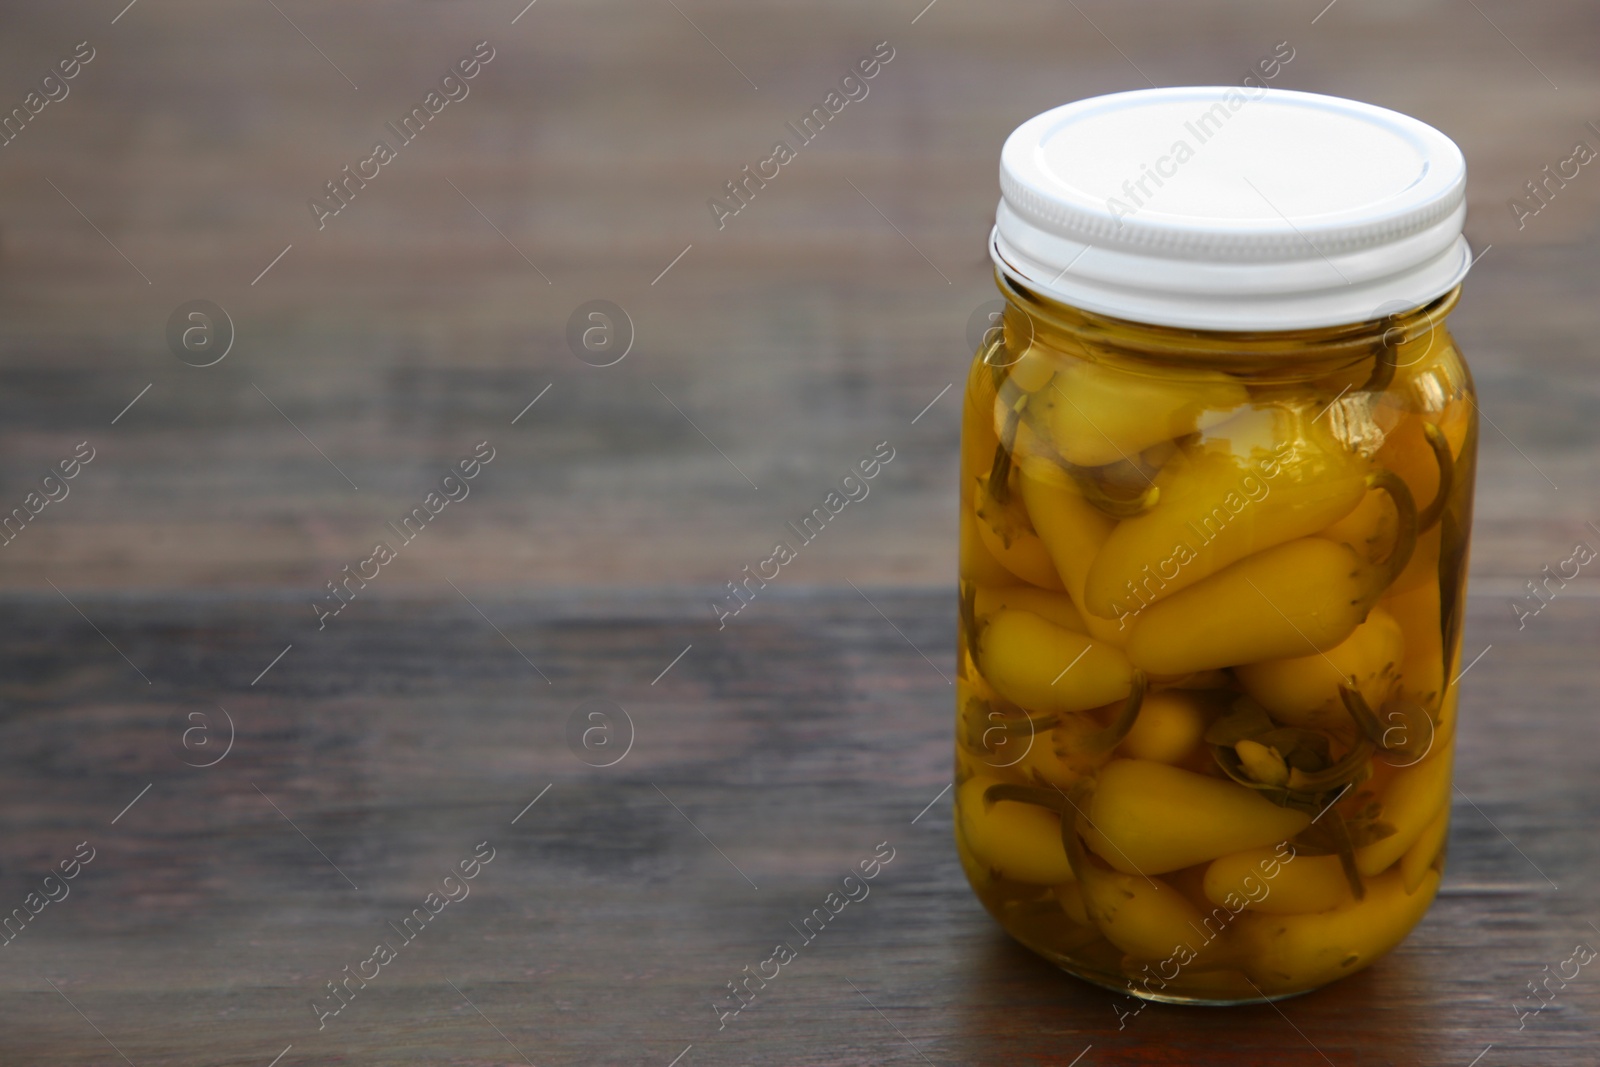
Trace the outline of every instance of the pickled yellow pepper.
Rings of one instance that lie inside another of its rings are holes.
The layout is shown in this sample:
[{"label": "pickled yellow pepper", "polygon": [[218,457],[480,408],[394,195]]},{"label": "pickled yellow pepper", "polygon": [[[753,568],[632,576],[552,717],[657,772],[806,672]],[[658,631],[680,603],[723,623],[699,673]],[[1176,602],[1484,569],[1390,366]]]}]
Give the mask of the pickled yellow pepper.
[{"label": "pickled yellow pepper", "polygon": [[1160,880],[1103,868],[1085,854],[1075,840],[1068,840],[1069,853],[1075,853],[1073,866],[1085,911],[1089,919],[1105,938],[1122,951],[1140,959],[1160,959],[1170,956],[1178,945],[1195,940],[1202,921],[1200,910],[1177,890]]},{"label": "pickled yellow pepper", "polygon": [[1399,622],[1380,608],[1374,608],[1344,641],[1323,652],[1245,664],[1235,668],[1235,674],[1248,693],[1283,724],[1341,731],[1351,723],[1338,692],[1341,685],[1355,687],[1372,707],[1378,707],[1395,687],[1404,653],[1404,638]]},{"label": "pickled yellow pepper", "polygon": [[1081,360],[1068,362],[1048,389],[1040,390],[1031,413],[1038,427],[1068,463],[1091,468],[1127,460],[1148,447],[1190,433],[1244,403],[1247,394],[1241,384],[1221,372],[1198,370],[1152,376],[1131,366]]},{"label": "pickled yellow pepper", "polygon": [[[1019,463],[1018,485],[1033,523],[1063,585],[1082,612],[1084,586],[1091,566],[1116,523],[1084,499],[1069,477],[1054,462],[1029,456]],[[1120,646],[1126,643],[1128,632],[1117,624],[1106,619],[1085,615],[1084,620],[1089,632],[1099,640]]]},{"label": "pickled yellow pepper", "polygon": [[1310,815],[1278,806],[1231,782],[1148,760],[1118,759],[1103,767],[1089,809],[1085,838],[1090,848],[1115,870],[1128,874],[1155,875],[1215,859],[1227,854],[1270,845],[1296,835],[1310,823]]},{"label": "pickled yellow pepper", "polygon": [[1012,702],[1038,712],[1082,711],[1125,698],[1133,686],[1133,667],[1117,648],[1055,624],[1027,610],[1004,609],[996,611],[985,624],[978,642],[980,670],[995,690]]},{"label": "pickled yellow pepper", "polygon": [[1273,405],[1250,410],[1212,429],[1198,444],[1182,451],[1157,474],[1158,501],[1148,512],[1123,521],[1105,540],[1088,574],[1081,606],[1088,614],[1108,619],[1137,613],[1142,607],[1189,588],[1232,563],[1267,548],[1319,532],[1357,507],[1367,490],[1368,463],[1338,442],[1316,421],[1296,407]]},{"label": "pickled yellow pepper", "polygon": [[1350,636],[1408,561],[1415,541],[1415,507],[1403,481],[1382,469],[1367,475],[1364,482],[1390,492],[1400,516],[1399,530],[1387,560],[1374,564],[1348,546],[1317,537],[1300,538],[1248,556],[1198,583],[1144,609],[1126,648],[1132,663],[1154,674],[1177,674],[1327,651]]},{"label": "pickled yellow pepper", "polygon": [[1199,584],[1147,608],[1135,627],[1127,648],[1129,659],[1153,674],[1178,674],[1264,660],[1306,655],[1329,649],[1346,639],[1366,615],[1365,603],[1374,593],[1367,565],[1348,547],[1311,536],[1284,544],[1244,559]]},{"label": "pickled yellow pepper", "polygon": [[1014,881],[1040,885],[1052,885],[1071,879],[1074,875],[1063,850],[1059,815],[1043,807],[1011,801],[987,802],[985,792],[999,780],[975,775],[960,786],[957,809],[961,812],[960,830],[968,845],[982,862]]},{"label": "pickled yellow pepper", "polygon": [[1439,873],[1427,871],[1415,891],[1408,893],[1398,870],[1372,880],[1364,898],[1327,911],[1296,915],[1242,914],[1236,924],[1234,953],[1263,993],[1306,990],[1360,970],[1398,945],[1424,914],[1438,889]]}]

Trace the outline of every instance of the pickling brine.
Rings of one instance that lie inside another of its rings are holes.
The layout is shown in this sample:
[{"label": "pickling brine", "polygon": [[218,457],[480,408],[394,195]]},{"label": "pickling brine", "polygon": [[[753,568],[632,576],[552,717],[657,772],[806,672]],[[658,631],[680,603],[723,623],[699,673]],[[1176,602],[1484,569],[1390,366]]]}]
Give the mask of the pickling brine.
[{"label": "pickling brine", "polygon": [[1410,314],[1344,329],[1233,337],[1223,352],[1167,331],[1108,320],[1036,300],[1001,280],[1011,300],[1004,323],[973,361],[963,408],[957,838],[964,866],[982,902],[1018,939],[1084,977],[1160,999],[1238,1000],[1300,992],[1361,968],[1400,942],[1432,901],[1442,868],[1454,727],[1453,677],[1458,650],[1476,427],[1467,373],[1441,320],[1454,294]]}]

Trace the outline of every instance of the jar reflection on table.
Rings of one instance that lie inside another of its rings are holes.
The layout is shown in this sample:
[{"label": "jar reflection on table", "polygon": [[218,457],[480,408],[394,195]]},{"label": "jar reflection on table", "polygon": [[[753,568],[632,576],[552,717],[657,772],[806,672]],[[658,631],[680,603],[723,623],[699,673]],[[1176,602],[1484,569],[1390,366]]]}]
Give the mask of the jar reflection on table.
[{"label": "jar reflection on table", "polygon": [[1253,334],[1168,329],[1104,318],[1044,299],[1000,277],[1006,312],[973,361],[963,404],[956,832],[961,859],[979,899],[1015,938],[1082,978],[1152,999],[1229,1003],[1295,994],[1357,971],[1399,944],[1433,901],[1443,866],[1455,724],[1456,672],[1476,442],[1471,380],[1443,323],[1456,292],[1407,313],[1349,326]]}]

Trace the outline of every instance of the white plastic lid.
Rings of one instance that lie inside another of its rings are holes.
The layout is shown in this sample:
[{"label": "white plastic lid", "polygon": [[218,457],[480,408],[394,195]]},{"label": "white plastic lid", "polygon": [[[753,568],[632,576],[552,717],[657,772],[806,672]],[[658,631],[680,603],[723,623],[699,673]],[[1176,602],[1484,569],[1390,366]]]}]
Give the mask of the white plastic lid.
[{"label": "white plastic lid", "polygon": [[1465,214],[1465,161],[1456,144],[1431,126],[1394,111],[1346,99],[1294,91],[1223,86],[1139,90],[1076,101],[1031,118],[1009,135],[1000,160],[1001,199],[990,254],[1001,273],[1036,293],[1100,314],[1159,325],[1218,330],[1284,330],[1356,323],[1425,304],[1460,284],[1472,261],[1462,230]]}]

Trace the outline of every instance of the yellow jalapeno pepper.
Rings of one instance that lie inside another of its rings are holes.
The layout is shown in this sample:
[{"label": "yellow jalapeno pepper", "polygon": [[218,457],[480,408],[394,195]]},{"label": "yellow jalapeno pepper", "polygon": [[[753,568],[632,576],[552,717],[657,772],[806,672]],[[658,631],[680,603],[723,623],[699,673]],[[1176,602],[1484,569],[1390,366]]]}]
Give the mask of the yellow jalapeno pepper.
[{"label": "yellow jalapeno pepper", "polygon": [[1016,493],[1016,473],[1010,457],[1018,424],[1013,419],[1004,449],[985,398],[997,396],[990,377],[993,368],[975,362],[963,411],[963,467],[972,475],[962,485],[964,512],[970,509],[975,519],[962,530],[964,572],[990,574],[989,559],[999,563],[1011,576],[1011,582],[1019,580],[1059,592],[1062,587],[1049,556],[1034,530],[1026,509]]},{"label": "yellow jalapeno pepper", "polygon": [[1070,824],[1064,827],[1065,850],[1071,862],[1086,916],[1107,940],[1127,954],[1142,959],[1164,959],[1172,956],[1179,945],[1197,941],[1203,920],[1199,909],[1175,888],[1160,879],[1106,869],[1087,854]]},{"label": "yellow jalapeno pepper", "polygon": [[1116,619],[1184,590],[1233,563],[1266,548],[1319,532],[1355,509],[1368,489],[1369,463],[1337,441],[1323,425],[1298,408],[1274,405],[1253,409],[1226,421],[1168,462],[1154,479],[1160,496],[1149,511],[1121,522],[1103,544],[1087,577],[1082,607],[1088,615]]},{"label": "yellow jalapeno pepper", "polygon": [[969,849],[980,862],[1014,881],[1039,885],[1053,885],[1070,880],[1074,876],[1063,849],[1059,814],[1042,806],[1005,800],[989,802],[984,793],[1000,779],[974,775],[960,786],[957,806],[960,813],[959,830]]},{"label": "yellow jalapeno pepper", "polygon": [[1128,696],[1134,681],[1133,667],[1118,649],[1043,619],[1030,611],[1015,609],[996,610],[983,628],[978,643],[979,668],[990,685],[1005,698],[1026,709],[1041,713],[1080,711],[1105,705]]},{"label": "yellow jalapeno pepper", "polygon": [[1421,884],[1428,871],[1433,868],[1435,861],[1440,855],[1447,839],[1449,819],[1449,806],[1445,805],[1412,846],[1404,854],[1401,861],[1402,880],[1407,893],[1414,893]]},{"label": "yellow jalapeno pepper", "polygon": [[1354,510],[1319,533],[1321,537],[1347,545],[1372,563],[1383,557],[1394,543],[1398,518],[1392,501],[1383,490],[1373,489],[1368,491]]},{"label": "yellow jalapeno pepper", "polygon": [[987,551],[1017,578],[1045,589],[1061,591],[1063,587],[1048,552],[1036,532],[1020,499],[1013,494],[1003,503],[995,499],[985,478],[980,489],[981,495],[975,509],[977,533]]},{"label": "yellow jalapeno pepper", "polygon": [[964,580],[980,583],[989,586],[1001,586],[1014,585],[1021,580],[1014,572],[1001,563],[989,549],[979,530],[981,524],[970,510],[963,508],[961,513],[959,577]]},{"label": "yellow jalapeno pepper", "polygon": [[1310,824],[1311,815],[1272,804],[1257,793],[1225,779],[1210,777],[1154,761],[1119,759],[1109,762],[1101,771],[1089,806],[1083,835],[1091,850],[1114,869],[1127,874],[1154,875],[1209,861],[1228,854],[1274,844],[1294,836]]},{"label": "yellow jalapeno pepper", "polygon": [[[1070,478],[1052,461],[1034,457],[1024,457],[1018,466],[1018,485],[1034,527],[1038,531],[1062,583],[1081,611],[1086,577],[1101,547],[1114,528],[1115,522],[1084,499]],[[1102,618],[1084,616],[1088,631],[1097,639],[1120,647],[1126,643],[1129,631],[1120,624]]]},{"label": "yellow jalapeno pepper", "polygon": [[1356,866],[1363,876],[1370,877],[1385,871],[1399,859],[1423,836],[1440,812],[1448,809],[1453,746],[1435,747],[1429,755],[1414,766],[1399,770],[1390,781],[1381,798],[1381,818],[1396,829],[1393,834],[1356,850],[1355,855]]},{"label": "yellow jalapeno pepper", "polygon": [[1397,537],[1385,561],[1371,564],[1350,547],[1317,537],[1300,538],[1265,550],[1232,564],[1207,579],[1145,608],[1127,645],[1130,660],[1153,675],[1169,675],[1322,652],[1346,640],[1408,563],[1415,541],[1416,512],[1405,483],[1390,472],[1379,470],[1366,475],[1365,484],[1388,492],[1399,515]]},{"label": "yellow jalapeno pepper", "polygon": [[1323,912],[1294,915],[1248,913],[1238,916],[1233,950],[1262,993],[1296,992],[1318,986],[1360,970],[1397,946],[1424,914],[1438,890],[1439,873],[1427,870],[1415,891],[1408,893],[1398,871],[1370,880],[1364,897]]},{"label": "yellow jalapeno pepper", "polygon": [[1381,607],[1396,619],[1406,636],[1406,643],[1400,675],[1400,695],[1427,708],[1436,707],[1444,685],[1444,659],[1439,590],[1437,582],[1421,584],[1400,593],[1391,592],[1380,603]]},{"label": "yellow jalapeno pepper", "polygon": [[1216,904],[1273,915],[1286,915],[1325,911],[1350,901],[1352,897],[1337,855],[1315,856],[1299,854],[1290,846],[1280,844],[1277,848],[1254,849],[1221,857],[1211,863],[1205,872],[1203,886],[1207,898]]},{"label": "yellow jalapeno pepper", "polygon": [[1012,609],[1029,612],[1065,629],[1082,634],[1088,633],[1084,620],[1070,598],[1063,593],[1055,593],[1028,586],[1013,586],[997,588],[978,586],[975,595],[975,617],[982,622],[1001,610]]},{"label": "yellow jalapeno pepper", "polygon": [[1400,623],[1380,608],[1374,608],[1343,642],[1323,652],[1246,664],[1236,667],[1234,673],[1248,694],[1285,725],[1345,732],[1352,724],[1339,692],[1341,685],[1357,689],[1373,709],[1381,705],[1395,687],[1403,661],[1404,639]]},{"label": "yellow jalapeno pepper", "polygon": [[1146,375],[1133,365],[1081,360],[1066,362],[1048,388],[1041,390],[1030,404],[1030,418],[1063,459],[1076,466],[1095,467],[1128,460],[1150,446],[1182,436],[1221,419],[1247,400],[1244,386],[1224,373],[1197,369],[1180,373],[1164,367],[1160,377]]},{"label": "yellow jalapeno pepper", "polygon": [[[1410,545],[1403,536],[1384,565],[1370,564],[1349,547],[1314,536],[1272,547],[1240,561],[1197,584],[1144,609],[1127,644],[1128,657],[1136,665],[1155,675],[1177,674],[1324,652],[1346,640],[1363,620],[1409,554]],[[1405,517],[1414,517],[1404,486],[1390,475]]]},{"label": "yellow jalapeno pepper", "polygon": [[1194,693],[1179,689],[1167,689],[1150,693],[1145,697],[1137,718],[1118,750],[1127,757],[1178,765],[1186,760],[1198,747],[1207,725],[1205,707]]}]

